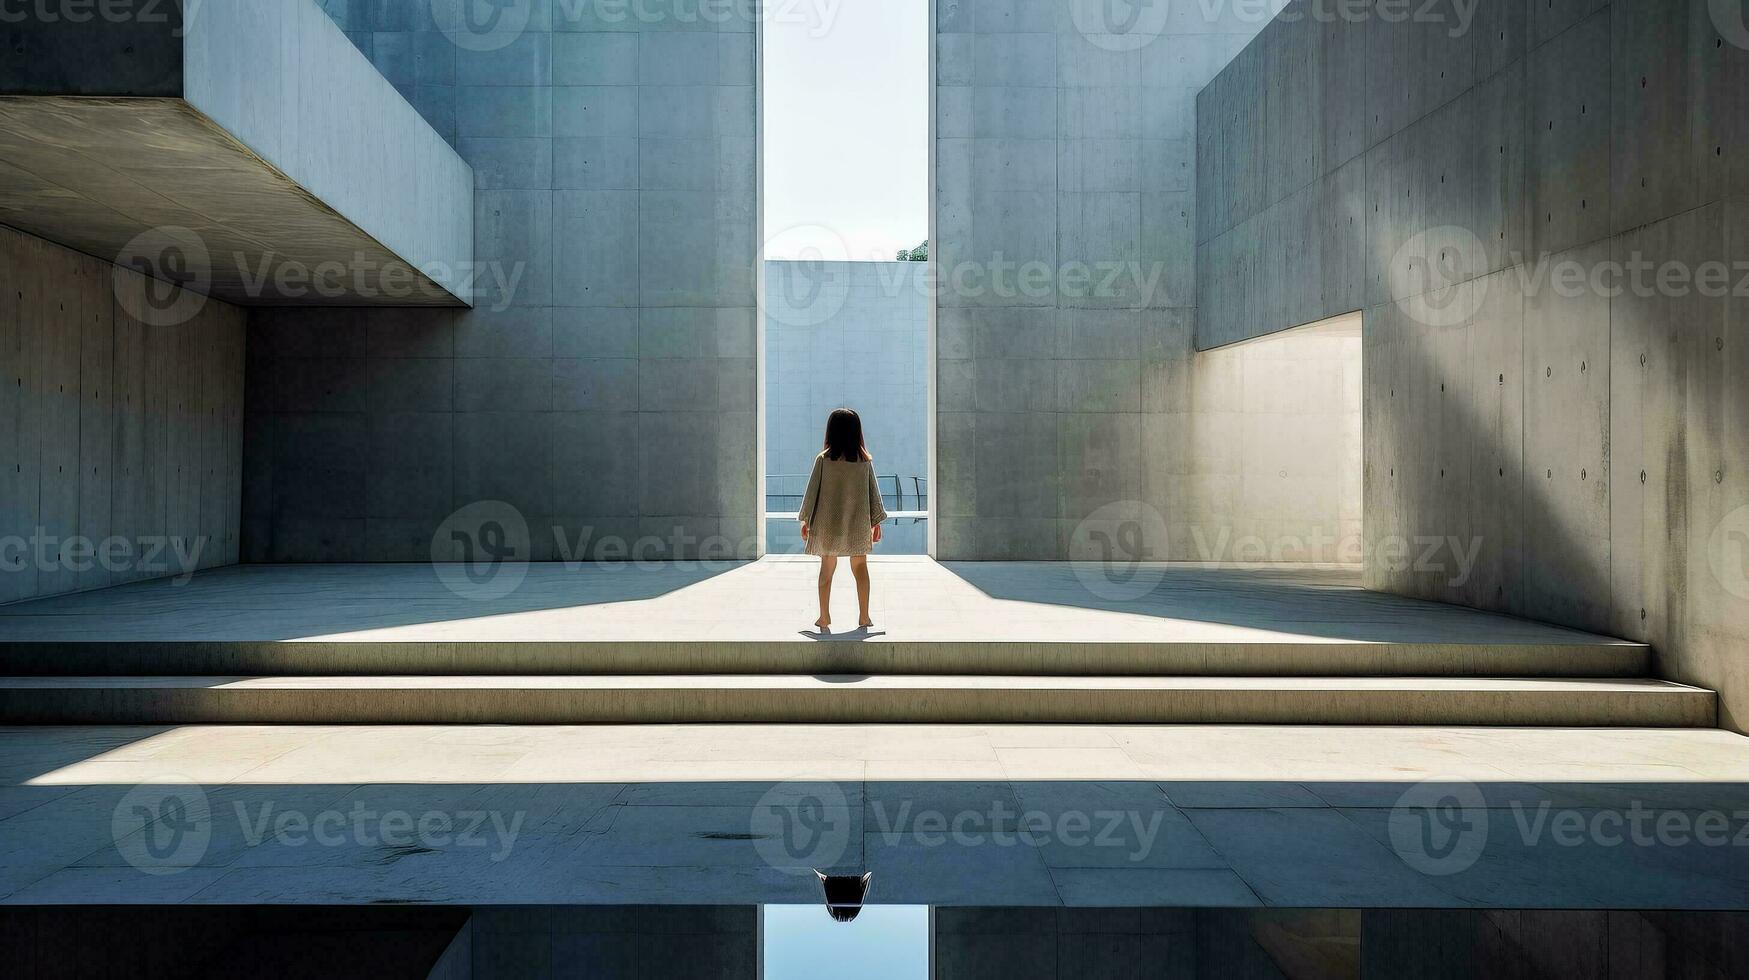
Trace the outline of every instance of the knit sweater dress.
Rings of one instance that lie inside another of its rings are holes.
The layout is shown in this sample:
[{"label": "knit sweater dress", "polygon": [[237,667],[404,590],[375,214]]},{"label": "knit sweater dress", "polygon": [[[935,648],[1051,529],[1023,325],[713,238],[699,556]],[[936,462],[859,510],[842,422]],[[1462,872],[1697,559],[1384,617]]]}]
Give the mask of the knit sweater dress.
[{"label": "knit sweater dress", "polygon": [[822,452],[815,460],[798,516],[810,528],[805,552],[818,556],[848,556],[867,555],[872,549],[872,528],[887,518],[872,463],[868,461],[830,460]]}]

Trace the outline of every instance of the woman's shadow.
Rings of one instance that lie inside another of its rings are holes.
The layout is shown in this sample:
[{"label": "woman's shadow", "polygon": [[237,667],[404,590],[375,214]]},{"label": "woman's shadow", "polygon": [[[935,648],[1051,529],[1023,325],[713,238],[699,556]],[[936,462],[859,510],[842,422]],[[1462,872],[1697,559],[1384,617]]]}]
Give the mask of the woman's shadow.
[{"label": "woman's shadow", "polygon": [[860,642],[886,635],[885,631],[870,627],[859,626],[851,630],[838,632],[833,632],[829,629],[806,629],[799,631],[801,635],[817,642]]}]

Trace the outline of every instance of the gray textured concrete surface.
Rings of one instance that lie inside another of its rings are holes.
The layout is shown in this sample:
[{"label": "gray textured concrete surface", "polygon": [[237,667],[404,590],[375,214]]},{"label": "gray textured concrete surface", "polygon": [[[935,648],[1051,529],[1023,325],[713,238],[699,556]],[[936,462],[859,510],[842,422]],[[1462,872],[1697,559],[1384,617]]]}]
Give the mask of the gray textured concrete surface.
[{"label": "gray textured concrete surface", "polygon": [[1199,348],[1351,310],[1365,310],[1366,538],[1447,539],[1480,544],[1475,575],[1452,577],[1448,552],[1427,564],[1368,554],[1371,587],[1500,610],[1651,641],[1663,676],[1720,689],[1725,724],[1743,729],[1749,706],[1742,651],[1749,635],[1749,427],[1744,426],[1748,307],[1740,285],[1749,238],[1749,60],[1734,7],[1703,2],[1547,4],[1484,0],[1469,30],[1455,30],[1457,9],[1441,2],[1425,23],[1275,23],[1199,96]]},{"label": "gray textured concrete surface", "polygon": [[131,264],[233,302],[329,305],[464,305],[472,296],[472,174],[465,163],[344,38],[313,1],[244,0],[200,6],[185,21],[170,2],[99,16],[66,16],[40,5],[6,18],[0,36],[12,52],[0,75],[0,220],[103,259]]},{"label": "gray textured concrete surface", "polygon": [[1254,561],[1359,563],[1363,555],[1362,512],[1363,443],[1361,409],[1362,382],[1361,317],[1352,315],[1196,354],[1191,361],[1190,437],[1170,501],[1167,531],[1173,559],[1204,562]]},{"label": "gray textured concrete surface", "polygon": [[1347,678],[931,676],[829,673],[814,675],[694,675],[265,677],[227,676],[0,677],[0,723],[11,725],[272,724],[280,725],[641,724],[1167,724],[1596,727],[1644,728],[1716,726],[1715,693],[1656,679]]},{"label": "gray textured concrete surface", "polygon": [[403,24],[417,50],[433,54],[452,81],[458,152],[475,170],[475,261],[508,272],[477,284],[474,310],[464,313],[277,310],[252,316],[245,542],[250,559],[276,561],[422,561],[432,558],[432,538],[450,512],[477,501],[500,500],[516,508],[533,531],[533,559],[555,558],[553,527],[593,549],[604,538],[656,547],[653,556],[691,556],[708,546],[747,558],[756,552],[755,187],[754,23],[681,20],[659,3],[644,17],[601,23],[591,5],[562,9],[534,3],[532,20],[501,36],[435,18],[450,7],[404,1],[331,10],[348,30]]},{"label": "gray textured concrete surface", "polygon": [[[1348,566],[1209,569],[1190,566],[1145,566],[1119,581],[1100,567],[1059,563],[951,563],[877,556],[871,563],[877,629],[821,633],[811,626],[815,563],[804,558],[772,557],[753,563],[538,564],[504,570],[506,591],[493,596],[462,585],[459,567],[357,565],[245,566],[199,575],[189,582],[144,583],[109,592],[20,604],[0,611],[0,674],[445,674],[839,673],[1271,676],[1640,677],[1649,669],[1644,645],[1458,607],[1366,592]],[[1150,585],[1146,594],[1091,591],[1092,586]],[[849,602],[854,587],[840,581],[834,602]]]},{"label": "gray textured concrete surface", "polygon": [[[776,556],[758,562],[498,567],[470,579],[459,566],[245,567],[195,579],[16,605],[0,616],[0,674],[0,720],[15,723],[378,723],[925,722],[1711,725],[1714,693],[1648,678],[1644,646],[1450,606],[1368,593],[1354,585],[1359,572],[1344,566],[1219,569],[1163,565],[1127,570],[1119,581],[1107,566],[1027,563],[941,565],[923,558],[876,558],[875,628],[833,632],[807,627],[814,562]],[[1144,594],[1111,592],[1139,582],[1153,586]],[[505,594],[481,594],[508,572]]]},{"label": "gray textured concrete surface", "polygon": [[[1228,5],[1160,4],[1141,9],[1134,25],[1108,19],[1122,13],[1090,0],[985,3],[937,2],[933,254],[943,285],[938,302],[938,556],[944,558],[1041,559],[1102,557],[1099,542],[1129,525],[1170,520],[1172,478],[1183,474],[1188,418],[1194,266],[1196,92],[1267,22],[1268,9]],[[1168,556],[1167,543],[1153,539],[1142,546],[1156,559]]]},{"label": "gray textured concrete surface", "polygon": [[469,166],[344,36],[315,0],[234,0],[228,3],[202,3],[184,26],[184,99],[329,210],[342,216],[404,263],[465,304],[475,294],[473,176]]},{"label": "gray textured concrete surface", "polygon": [[[462,4],[449,0],[437,4],[396,2],[360,3],[350,0],[315,0],[360,51],[446,141],[457,145],[458,93],[457,47],[453,39],[461,26]],[[550,3],[524,5],[536,27],[552,28]],[[486,63],[466,69],[475,83],[486,75]],[[516,36],[506,31],[506,40],[513,43]]]},{"label": "gray textured concrete surface", "polygon": [[[242,459],[244,327],[242,310],[174,288],[9,228],[0,227],[0,602],[91,589],[237,562]],[[154,319],[160,303],[190,311],[169,324]]]},{"label": "gray textured concrete surface", "polygon": [[185,23],[183,0],[117,0],[100,11],[58,7],[50,4],[21,4],[10,7],[0,23],[0,47],[13,55],[0,65],[0,89],[9,94],[153,97],[176,98],[182,94],[184,49],[180,36]]},{"label": "gray textured concrete surface", "polygon": [[[818,903],[813,867],[873,872],[874,900],[942,905],[1377,908],[1741,909],[1749,899],[1749,852],[1683,834],[1606,837],[1520,830],[1538,814],[1645,813],[1635,821],[1698,829],[1695,812],[1742,809],[1747,742],[1722,730],[833,725],[825,726],[382,727],[57,727],[0,731],[0,777],[9,807],[0,813],[0,900],[9,905],[614,904]],[[1480,794],[1471,818],[1488,833],[1472,864],[1432,865],[1393,835],[1391,814],[1408,792],[1437,788]],[[146,853],[146,830],[118,838],[116,808],[164,801],[147,793],[196,790],[211,821],[201,847]],[[824,840],[785,836],[777,812],[810,792],[822,801]],[[252,832],[287,812],[343,821],[335,834]],[[389,811],[456,821],[446,837],[377,824]],[[487,822],[463,842],[464,813],[520,823],[514,841]],[[539,933],[542,914],[524,909],[528,930]],[[1014,834],[1027,814],[1040,834]],[[962,831],[943,833],[931,812]]]}]

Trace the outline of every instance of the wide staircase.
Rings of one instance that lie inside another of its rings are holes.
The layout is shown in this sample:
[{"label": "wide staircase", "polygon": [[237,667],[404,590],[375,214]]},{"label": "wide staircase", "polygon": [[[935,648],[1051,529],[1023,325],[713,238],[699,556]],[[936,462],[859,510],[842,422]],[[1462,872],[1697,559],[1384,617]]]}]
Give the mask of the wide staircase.
[{"label": "wide staircase", "polygon": [[427,566],[246,566],[203,573],[187,584],[144,583],[0,608],[0,724],[1128,723],[1503,726],[1714,726],[1714,692],[1651,677],[1651,649],[1639,644],[1359,589],[1345,573],[1170,571],[1146,597],[1093,598],[1068,565],[944,566],[925,561],[880,565],[876,630],[820,634],[794,628],[792,607],[812,584],[812,565],[771,560],[700,573],[682,567],[613,579],[608,572],[535,566],[513,594],[489,599],[446,592]]}]

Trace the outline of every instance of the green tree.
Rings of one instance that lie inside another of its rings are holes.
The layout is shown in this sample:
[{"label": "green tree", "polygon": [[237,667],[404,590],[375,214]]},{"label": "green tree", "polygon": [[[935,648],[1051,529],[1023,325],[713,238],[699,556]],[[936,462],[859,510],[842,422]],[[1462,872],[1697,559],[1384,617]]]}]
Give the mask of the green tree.
[{"label": "green tree", "polygon": [[927,261],[929,257],[927,240],[912,250],[899,250],[896,254],[896,261],[905,261],[918,262]]}]

